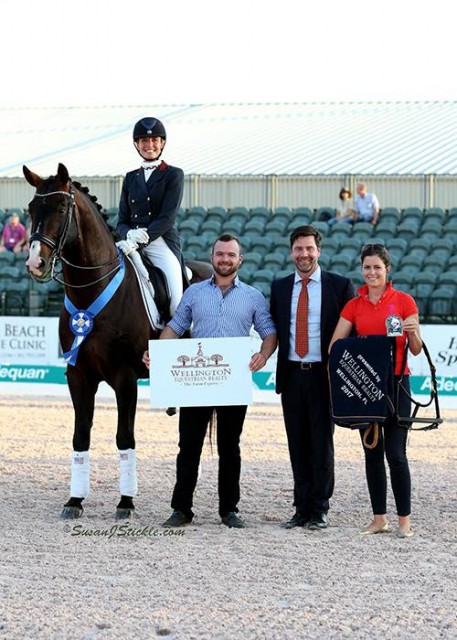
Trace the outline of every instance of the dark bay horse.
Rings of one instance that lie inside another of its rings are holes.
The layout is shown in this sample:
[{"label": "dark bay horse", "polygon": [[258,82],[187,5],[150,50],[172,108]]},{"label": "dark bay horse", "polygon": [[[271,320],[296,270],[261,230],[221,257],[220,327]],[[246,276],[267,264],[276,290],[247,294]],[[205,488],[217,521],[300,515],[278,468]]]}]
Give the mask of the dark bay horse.
[{"label": "dark bay horse", "polygon": [[[67,364],[67,380],[75,414],[70,499],[64,506],[61,517],[69,520],[81,516],[83,511],[82,503],[89,491],[89,452],[96,393],[100,382],[105,381],[115,392],[118,413],[116,439],[119,456],[121,497],[116,510],[116,519],[129,518],[134,510],[133,498],[137,490],[134,424],[137,401],[137,382],[139,378],[147,378],[149,374],[141,359],[148,346],[148,340],[158,338],[159,330],[152,329],[145,310],[138,282],[130,261],[125,259],[119,250],[94,198],[88,194],[88,190],[71,181],[66,167],[59,163],[57,175],[44,179],[23,166],[26,181],[37,189],[29,207],[32,223],[30,239],[30,253],[26,264],[30,274],[37,282],[44,282],[53,277],[62,281],[65,287],[65,301],[60,314],[59,337]],[[200,267],[200,273],[194,274],[193,282],[210,276],[211,266],[205,263],[193,263],[193,268]],[[61,266],[60,279],[54,274],[57,261]]]}]

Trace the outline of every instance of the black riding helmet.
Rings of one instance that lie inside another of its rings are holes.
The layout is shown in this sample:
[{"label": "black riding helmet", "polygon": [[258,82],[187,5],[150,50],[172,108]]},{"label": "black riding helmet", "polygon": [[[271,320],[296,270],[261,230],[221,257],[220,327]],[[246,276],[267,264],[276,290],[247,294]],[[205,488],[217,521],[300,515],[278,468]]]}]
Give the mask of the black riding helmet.
[{"label": "black riding helmet", "polygon": [[140,138],[152,136],[157,136],[161,137],[166,141],[166,131],[164,126],[162,122],[156,118],[150,117],[145,117],[140,120],[135,124],[133,132],[133,140],[135,141]]}]

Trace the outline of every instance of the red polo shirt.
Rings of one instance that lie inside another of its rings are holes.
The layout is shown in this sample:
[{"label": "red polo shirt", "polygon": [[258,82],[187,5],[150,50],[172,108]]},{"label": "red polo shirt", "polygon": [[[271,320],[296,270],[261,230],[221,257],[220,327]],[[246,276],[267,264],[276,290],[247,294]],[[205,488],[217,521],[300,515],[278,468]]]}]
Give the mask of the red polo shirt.
[{"label": "red polo shirt", "polygon": [[[357,290],[359,296],[349,301],[342,310],[341,316],[353,324],[359,336],[376,335],[386,335],[386,318],[391,315],[396,315],[404,319],[418,312],[418,308],[412,296],[393,288],[392,283],[388,281],[386,290],[375,305],[368,300],[368,286],[364,285]],[[402,337],[395,337],[396,343],[395,374],[400,376],[406,341],[406,333]],[[409,369],[407,365],[405,373],[409,375]]]}]

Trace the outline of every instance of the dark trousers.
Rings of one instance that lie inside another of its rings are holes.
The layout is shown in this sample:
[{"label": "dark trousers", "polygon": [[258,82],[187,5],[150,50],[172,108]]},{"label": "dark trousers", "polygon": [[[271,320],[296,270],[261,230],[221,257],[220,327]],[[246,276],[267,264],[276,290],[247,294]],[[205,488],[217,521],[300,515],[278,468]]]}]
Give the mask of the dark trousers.
[{"label": "dark trousers", "polygon": [[[385,461],[386,457],[389,466],[391,483],[398,516],[409,516],[411,509],[411,481],[408,461],[406,451],[408,429],[399,425],[395,420],[388,420],[384,425],[380,425],[379,432],[379,439],[377,445],[374,449],[368,449],[364,447],[366,476],[372,509],[375,515],[385,514],[387,509],[387,479]],[[399,406],[399,415],[405,417],[410,416],[411,404],[410,400],[404,391],[400,389]],[[404,376],[403,384],[409,394],[410,390],[409,376]],[[365,435],[361,429],[361,438]],[[397,394],[397,385],[394,393]]]},{"label": "dark trousers", "polygon": [[217,449],[219,457],[218,487],[219,499],[219,514],[223,516],[230,512],[238,512],[237,504],[240,498],[240,474],[241,468],[240,439],[247,409],[247,405],[237,406],[203,407],[184,407],[180,409],[179,426],[179,450],[176,467],[176,482],[171,503],[172,508],[192,517],[193,494],[197,483],[199,463],[209,420],[215,408],[217,417]]},{"label": "dark trousers", "polygon": [[281,396],[284,418],[294,482],[294,504],[298,512],[305,516],[315,513],[327,513],[334,488],[334,466],[333,423],[331,419],[329,389],[326,368],[322,366],[306,371],[289,364],[286,384]]}]

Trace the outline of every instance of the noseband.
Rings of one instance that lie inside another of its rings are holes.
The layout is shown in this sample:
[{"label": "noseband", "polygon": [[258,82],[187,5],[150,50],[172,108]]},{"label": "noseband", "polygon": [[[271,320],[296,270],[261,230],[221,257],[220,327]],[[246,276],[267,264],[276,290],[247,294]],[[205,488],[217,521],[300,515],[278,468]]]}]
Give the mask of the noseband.
[{"label": "noseband", "polygon": [[[63,195],[69,198],[69,202],[62,232],[56,241],[51,237],[37,231],[31,234],[29,241],[31,243],[36,240],[48,246],[52,252],[50,257],[51,265],[51,278],[63,285],[73,288],[84,288],[99,283],[121,268],[121,259],[118,252],[116,258],[100,265],[86,266],[72,264],[61,255],[69,233],[72,221],[75,216],[76,206],[74,186],[70,181],[69,191],[59,190],[43,194],[35,193],[35,197],[44,199],[49,196],[58,195]],[[111,265],[115,263],[115,266],[102,276],[94,281],[81,285],[76,285],[66,282],[55,273],[55,266],[58,259],[73,268],[84,270],[92,270]]]}]

